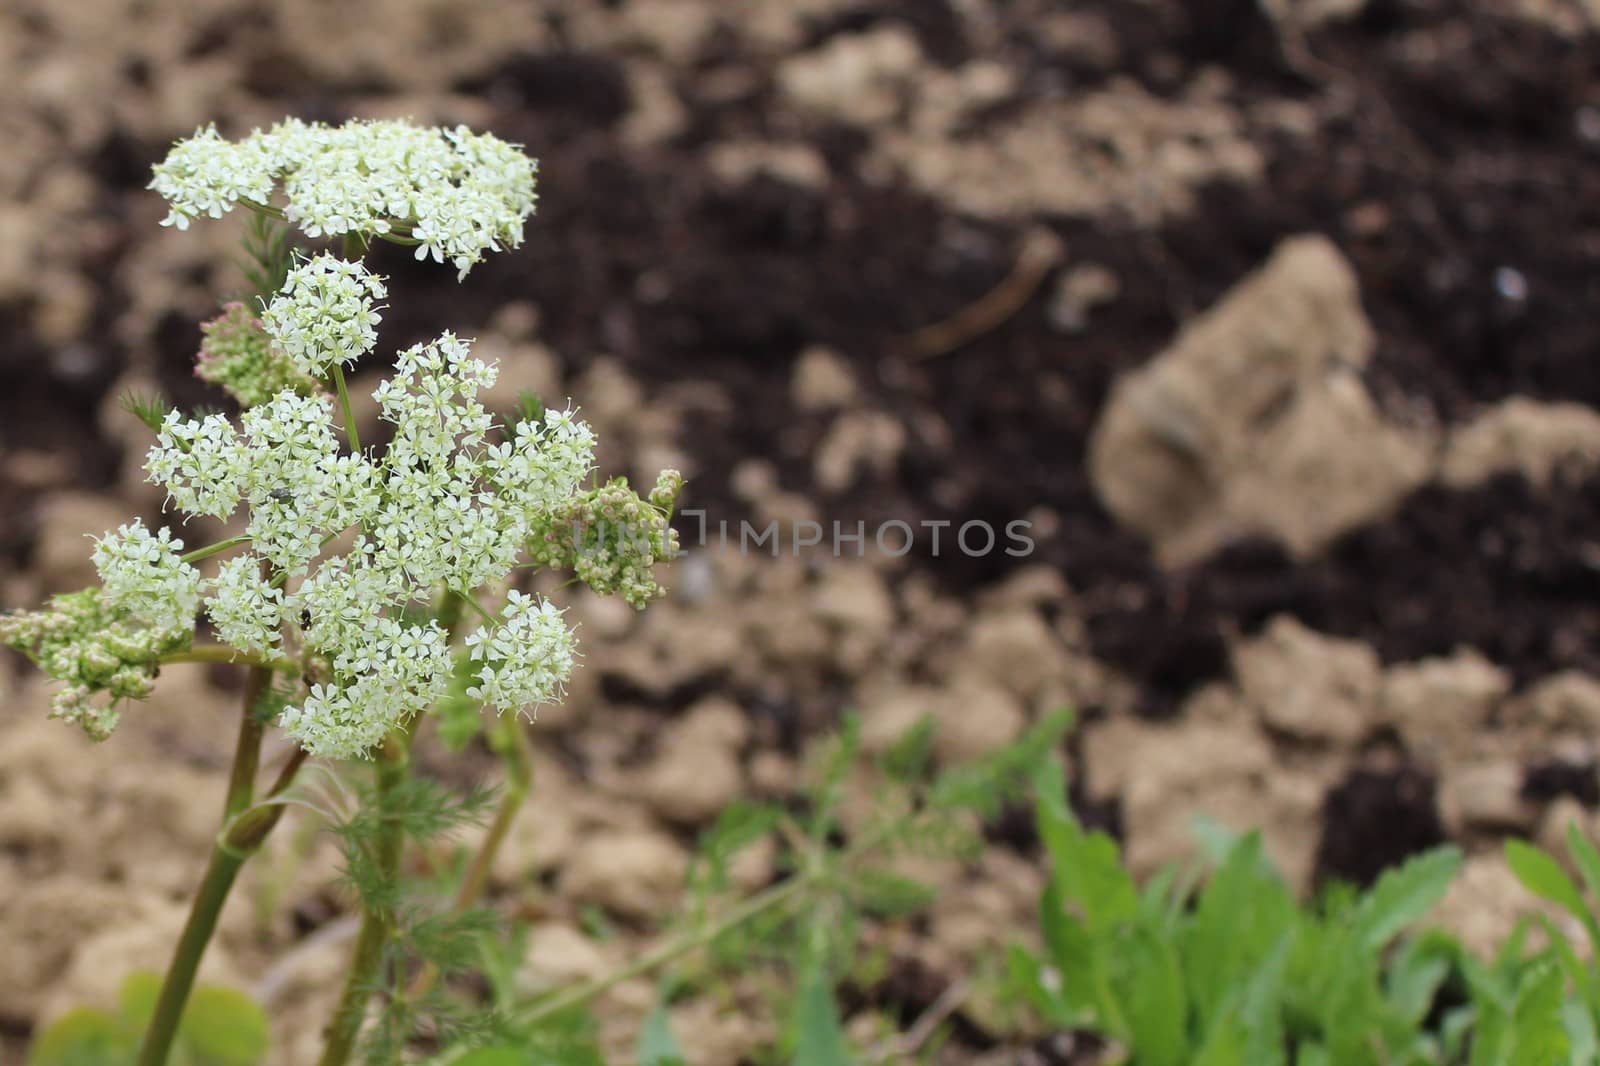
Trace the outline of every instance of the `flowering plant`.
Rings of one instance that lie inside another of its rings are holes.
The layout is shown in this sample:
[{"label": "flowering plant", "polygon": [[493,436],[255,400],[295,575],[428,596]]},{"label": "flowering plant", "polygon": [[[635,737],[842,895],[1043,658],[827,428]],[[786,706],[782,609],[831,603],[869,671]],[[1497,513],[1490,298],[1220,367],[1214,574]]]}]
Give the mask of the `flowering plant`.
[{"label": "flowering plant", "polygon": [[[515,717],[560,698],[577,659],[574,634],[557,605],[515,587],[535,568],[567,568],[600,593],[618,593],[639,608],[661,593],[652,567],[677,549],[668,521],[683,479],[667,470],[644,498],[621,480],[593,483],[595,435],[572,409],[526,407],[521,417],[499,424],[479,398],[498,373],[452,332],[398,354],[392,376],[373,393],[390,438],[382,448],[362,445],[344,371],[375,352],[386,283],[363,264],[371,241],[393,241],[466,274],[487,252],[519,245],[535,202],[536,164],[513,145],[465,129],[423,129],[404,122],[351,122],[337,128],[292,120],[234,142],[207,128],[173,147],[150,184],[171,206],[166,222],[179,228],[242,207],[281,232],[267,241],[259,308],[231,302],[205,327],[197,373],[237,401],[239,417],[138,408],[156,434],[145,467],[177,512],[234,523],[237,534],[198,549],[137,519],[98,539],[92,551],[100,585],[56,598],[44,609],[0,618],[0,641],[22,651],[60,684],[50,712],[101,740],[112,732],[126,703],[149,695],[163,666],[183,662],[237,662],[250,672],[221,834],[141,1045],[141,1066],[166,1063],[201,956],[238,869],[276,824],[292,781],[307,757],[375,761],[372,831],[356,850],[375,878],[392,877],[398,862],[408,749],[422,717],[456,687],[474,704],[512,713],[498,724],[509,760],[524,758],[526,741]],[[371,985],[397,920],[393,899],[363,891],[363,919],[349,976],[322,1062],[346,1062],[362,1026]],[[264,731],[274,723],[298,743],[273,787],[259,794],[255,783]],[[636,533],[597,552],[584,548],[593,523],[627,520]],[[511,789],[473,869],[485,869],[523,793]],[[293,250],[294,233],[332,240],[338,251]],[[480,871],[457,899],[466,908],[483,883]],[[199,637],[203,618],[216,642]]]}]

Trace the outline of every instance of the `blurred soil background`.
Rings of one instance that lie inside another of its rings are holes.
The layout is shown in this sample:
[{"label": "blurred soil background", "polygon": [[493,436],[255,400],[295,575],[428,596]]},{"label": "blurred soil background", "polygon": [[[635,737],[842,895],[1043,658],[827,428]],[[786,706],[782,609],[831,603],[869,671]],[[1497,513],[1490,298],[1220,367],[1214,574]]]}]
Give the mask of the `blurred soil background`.
[{"label": "blurred soil background", "polygon": [[[1473,938],[1498,936],[1521,896],[1494,856],[1497,838],[1594,823],[1600,773],[1600,9],[1594,0],[742,0],[390,1],[381,6],[205,0],[8,1],[0,25],[0,607],[23,607],[91,580],[86,536],[161,508],[140,467],[149,436],[115,401],[130,388],[221,406],[191,372],[200,321],[242,283],[233,257],[243,219],[165,231],[148,172],[173,140],[212,120],[230,136],[284,118],[408,117],[491,130],[541,159],[541,204],[523,251],[491,258],[458,287],[450,272],[380,247],[375,266],[392,277],[386,351],[453,329],[502,362],[501,410],[524,388],[578,403],[601,435],[605,470],[648,484],[660,466],[681,467],[710,523],[781,524],[781,554],[697,545],[666,574],[672,595],[646,612],[568,592],[587,657],[565,705],[540,714],[535,795],[495,873],[497,898],[536,926],[525,970],[529,989],[604,972],[674,914],[693,837],[736,797],[792,795],[811,746],[854,710],[872,750],[932,714],[941,762],[993,750],[1051,708],[1075,706],[1074,789],[1085,818],[1118,834],[1139,872],[1191,853],[1194,816],[1264,831],[1269,850],[1298,886],[1372,878],[1383,865],[1450,838],[1472,856],[1442,915]],[[34,1025],[72,1004],[109,997],[125,971],[163,968],[217,820],[239,680],[228,669],[174,668],[105,745],[44,719],[47,688],[13,656],[0,667],[0,1059],[14,1062]],[[1041,875],[1026,811],[992,824],[982,860],[920,870],[944,889],[928,916],[869,934],[890,964],[849,1002],[857,1035],[893,1033],[962,984],[947,1061],[1064,1061],[1051,1035],[1005,1032],[974,978],[1005,941],[1029,935]],[[208,968],[273,1004],[282,1063],[308,1062],[348,948],[331,844],[287,824],[230,906]],[[772,1035],[753,985],[677,1007],[674,1024],[695,1064],[737,1063]],[[1032,522],[1033,554],[966,556],[951,533],[966,521]],[[788,551],[795,522],[868,528],[863,555]],[[655,994],[644,979],[621,986],[602,1006],[608,1030],[630,1034]],[[875,550],[869,531],[893,519],[920,531],[902,557]],[[427,765],[462,782],[494,765],[483,752]],[[751,887],[774,876],[760,848],[739,871]],[[923,522],[951,522],[936,554]]]}]

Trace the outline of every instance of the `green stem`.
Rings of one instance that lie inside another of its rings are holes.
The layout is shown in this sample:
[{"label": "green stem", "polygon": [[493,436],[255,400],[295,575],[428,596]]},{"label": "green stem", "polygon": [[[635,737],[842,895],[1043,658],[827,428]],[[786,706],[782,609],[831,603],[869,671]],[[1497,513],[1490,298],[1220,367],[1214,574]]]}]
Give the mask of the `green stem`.
[{"label": "green stem", "polygon": [[246,535],[238,535],[195,550],[180,557],[182,562],[191,563],[199,561],[249,542],[251,538]]},{"label": "green stem", "polygon": [[[367,1001],[393,927],[393,916],[385,909],[368,906],[363,902],[362,919],[345,984],[335,1011],[319,1066],[342,1066],[349,1060],[365,1019]],[[395,789],[404,782],[408,770],[410,732],[402,729],[389,737],[377,755],[377,805],[382,809]],[[380,828],[376,846],[376,859],[382,877],[390,882],[397,875],[403,840],[400,826],[386,821]]]},{"label": "green stem", "polygon": [[361,446],[342,366],[339,362],[335,361],[332,366],[332,375],[343,414],[345,433],[352,452],[361,452]]},{"label": "green stem", "polygon": [[[475,906],[482,894],[496,858],[531,789],[533,750],[521,721],[514,716],[498,723],[503,757],[506,767],[506,783],[502,791],[496,815],[458,889],[453,906],[454,912],[460,914]],[[433,987],[440,975],[437,966],[431,963],[423,967],[406,991],[406,1000],[418,1000]]]},{"label": "green stem", "polygon": [[520,1026],[527,1026],[583,1004],[603,994],[614,986],[646,973],[710,943],[736,927],[767,911],[791,902],[813,882],[814,875],[801,874],[763,891],[730,909],[710,924],[673,939],[638,957],[626,966],[603,977],[575,986],[516,1013],[513,1020]]},{"label": "green stem", "polygon": [[294,660],[282,657],[267,657],[244,652],[224,645],[198,645],[186,650],[162,656],[158,661],[162,665],[192,663],[244,665],[265,670],[288,673],[298,673],[301,666]]},{"label": "green stem", "polygon": [[153,1017],[141,1045],[137,1066],[166,1066],[181,1016],[191,990],[201,958],[214,932],[222,907],[247,856],[226,851],[219,845],[213,848],[208,865],[166,975]]},{"label": "green stem", "polygon": [[[220,913],[241,867],[276,822],[278,807],[270,820],[258,819],[246,841],[228,839],[251,805],[264,728],[252,712],[255,703],[271,678],[266,668],[253,668],[247,683],[235,753],[224,804],[223,832],[212,850],[207,867],[166,974],[154,1012],[140,1047],[138,1066],[162,1066],[166,1064],[204,952],[214,933]],[[274,793],[286,787],[299,763],[294,760],[274,788]]]}]

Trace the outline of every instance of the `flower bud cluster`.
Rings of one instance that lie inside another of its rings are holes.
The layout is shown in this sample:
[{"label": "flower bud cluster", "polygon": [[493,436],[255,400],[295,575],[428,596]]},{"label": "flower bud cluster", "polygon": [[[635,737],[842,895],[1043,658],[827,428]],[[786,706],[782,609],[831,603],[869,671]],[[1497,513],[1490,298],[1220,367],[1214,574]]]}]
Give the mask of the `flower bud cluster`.
[{"label": "flower bud cluster", "polygon": [[94,739],[105,739],[119,721],[115,706],[122,698],[144,699],[151,692],[159,658],[188,648],[194,632],[194,619],[165,629],[112,604],[105,589],[92,588],[54,597],[45,610],[0,616],[0,643],[27,654],[47,675],[66,683],[52,696],[50,716],[79,726]]},{"label": "flower bud cluster", "polygon": [[597,594],[621,596],[630,605],[640,610],[665,591],[655,578],[654,565],[674,557],[679,551],[678,533],[670,527],[670,516],[683,486],[683,476],[673,469],[662,472],[647,498],[641,498],[624,477],[615,478],[598,488],[572,498],[567,505],[536,522],[528,553],[536,564],[571,570]]},{"label": "flower bud cluster", "polygon": [[[452,129],[421,128],[404,121],[351,121],[337,127],[291,119],[232,143],[209,126],[176,145],[156,168],[150,186],[170,203],[165,224],[185,229],[195,217],[220,218],[240,203],[278,211],[310,238],[356,234],[416,245],[416,257],[451,262],[463,277],[485,252],[521,245],[525,220],[534,210],[536,164],[515,145],[459,127]],[[279,189],[284,201],[280,209],[272,205]]]},{"label": "flower bud cluster", "polygon": [[219,316],[201,325],[202,339],[195,373],[201,379],[220,386],[244,408],[264,403],[286,388],[306,396],[316,390],[316,381],[296,366],[284,352],[274,344],[260,320],[243,303],[231,302],[224,305]]}]

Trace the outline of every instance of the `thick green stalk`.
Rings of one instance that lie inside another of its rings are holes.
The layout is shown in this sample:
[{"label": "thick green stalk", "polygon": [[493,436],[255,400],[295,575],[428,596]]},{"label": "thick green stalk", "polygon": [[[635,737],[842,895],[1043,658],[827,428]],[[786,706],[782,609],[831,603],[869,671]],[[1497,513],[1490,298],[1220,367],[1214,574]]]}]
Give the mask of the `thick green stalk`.
[{"label": "thick green stalk", "polygon": [[[260,666],[251,669],[246,687],[240,727],[224,805],[223,831],[216,843],[167,972],[157,1004],[139,1051],[138,1066],[165,1066],[202,957],[214,933],[220,912],[243,863],[276,821],[276,813],[265,825],[260,818],[250,831],[254,844],[244,849],[227,839],[251,804],[264,729],[252,710],[270,680],[270,671]],[[280,787],[288,781],[280,777]]]},{"label": "thick green stalk", "polygon": [[[393,927],[393,915],[386,910],[363,905],[362,919],[345,984],[331,1024],[319,1066],[341,1066],[349,1060],[364,1022],[369,995]],[[410,733],[403,729],[391,735],[377,754],[377,803],[381,810],[391,793],[405,780],[409,766]],[[403,837],[400,825],[386,823],[381,826],[376,844],[376,858],[382,877],[391,881],[398,873]]]}]

